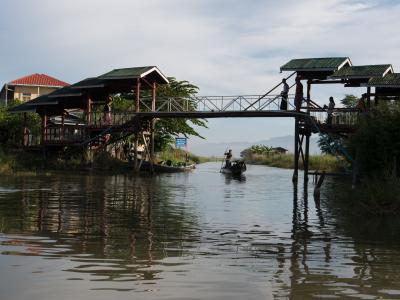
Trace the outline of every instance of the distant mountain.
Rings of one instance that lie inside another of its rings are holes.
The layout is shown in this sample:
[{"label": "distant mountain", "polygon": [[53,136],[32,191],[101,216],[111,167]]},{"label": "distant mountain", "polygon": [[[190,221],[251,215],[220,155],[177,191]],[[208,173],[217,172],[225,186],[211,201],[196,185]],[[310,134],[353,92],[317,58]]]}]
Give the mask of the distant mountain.
[{"label": "distant mountain", "polygon": [[[222,156],[224,152],[228,149],[232,149],[233,153],[235,157],[239,157],[241,151],[251,146],[260,144],[269,146],[274,147],[282,147],[286,149],[290,152],[294,152],[294,136],[284,136],[280,137],[277,137],[266,140],[257,141],[253,142],[243,142],[221,143],[208,143],[193,145],[189,145],[189,151],[197,155],[202,156]],[[319,138],[315,137],[310,139],[310,154],[320,154],[321,152],[317,143],[318,139]]]}]

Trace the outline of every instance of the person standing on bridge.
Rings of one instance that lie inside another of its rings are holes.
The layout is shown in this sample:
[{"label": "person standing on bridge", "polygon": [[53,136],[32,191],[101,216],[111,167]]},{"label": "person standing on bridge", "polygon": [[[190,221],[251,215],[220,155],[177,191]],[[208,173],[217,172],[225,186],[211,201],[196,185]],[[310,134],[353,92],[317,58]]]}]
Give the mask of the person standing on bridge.
[{"label": "person standing on bridge", "polygon": [[327,121],[328,125],[331,125],[332,123],[332,117],[335,106],[335,103],[333,98],[332,95],[329,99],[329,103],[327,111],[328,115],[328,117]]},{"label": "person standing on bridge", "polygon": [[283,88],[281,94],[281,99],[280,110],[287,110],[288,97],[289,89],[289,85],[287,83],[285,78],[282,79]]},{"label": "person standing on bridge", "polygon": [[296,80],[296,88],[294,102],[296,109],[297,112],[300,112],[301,107],[303,99],[303,86],[301,82],[301,76],[299,75],[297,75]]}]

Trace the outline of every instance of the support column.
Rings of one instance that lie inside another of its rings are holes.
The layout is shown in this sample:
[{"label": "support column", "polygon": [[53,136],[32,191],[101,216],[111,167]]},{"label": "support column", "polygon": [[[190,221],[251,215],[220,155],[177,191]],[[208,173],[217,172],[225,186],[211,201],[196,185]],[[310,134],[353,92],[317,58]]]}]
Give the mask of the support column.
[{"label": "support column", "polygon": [[[138,157],[138,153],[139,133],[139,126],[136,127],[135,131],[134,150],[134,171],[137,172],[139,171]],[[140,84],[140,79],[137,79],[136,86],[136,91],[135,108],[135,112],[140,112],[140,88],[141,82]]]},{"label": "support column", "polygon": [[6,83],[5,88],[5,105],[7,108],[8,102],[8,86]]},{"label": "support column", "polygon": [[371,87],[367,87],[367,105],[370,110],[371,107]]},{"label": "support column", "polygon": [[[152,166],[154,162],[155,148],[155,124],[156,120],[155,119],[151,119],[151,125],[150,123],[151,128],[150,129],[151,139],[150,144],[151,142],[150,155],[150,162]],[[156,110],[156,83],[154,82],[152,86],[152,111],[155,112]]]},{"label": "support column", "polygon": [[298,182],[298,172],[299,154],[299,120],[296,116],[295,120],[295,124],[294,145],[294,171],[292,179],[293,184]]},{"label": "support column", "polygon": [[65,138],[65,112],[63,111],[61,118],[61,140],[63,141]]},{"label": "support column", "polygon": [[24,112],[24,116],[23,127],[24,125],[23,134],[23,146],[29,146],[29,135],[28,131],[29,133],[27,126],[27,114],[28,113]]},{"label": "support column", "polygon": [[47,122],[47,114],[44,114],[41,119],[42,119],[41,129],[42,133],[42,137],[41,144],[44,145],[45,143],[46,134]]},{"label": "support column", "polygon": [[310,94],[311,86],[312,81],[310,80],[308,80],[307,83],[307,100],[306,98],[307,104],[307,112],[309,115],[309,110],[308,110],[310,106],[310,102],[311,98]]},{"label": "support column", "polygon": [[87,115],[87,124],[90,125],[91,125],[92,118],[91,114],[92,110],[91,111],[92,106],[92,102],[91,97],[89,94],[87,97],[86,109]]},{"label": "support column", "polygon": [[306,136],[305,152],[304,163],[304,182],[307,183],[309,178],[308,179],[309,167],[309,155],[310,137],[310,133],[307,133]]}]

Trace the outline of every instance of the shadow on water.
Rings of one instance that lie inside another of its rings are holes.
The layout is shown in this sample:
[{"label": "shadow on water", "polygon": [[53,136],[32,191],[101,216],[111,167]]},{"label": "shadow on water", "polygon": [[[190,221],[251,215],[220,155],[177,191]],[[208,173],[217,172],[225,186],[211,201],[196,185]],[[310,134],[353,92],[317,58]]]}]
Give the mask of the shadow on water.
[{"label": "shadow on water", "polygon": [[[341,188],[331,181],[326,188],[323,202],[313,201],[313,208],[309,207],[308,188],[303,189],[303,197],[299,199],[296,185],[293,190],[293,216],[292,241],[290,257],[290,298],[296,299],[300,297],[307,299],[315,298],[366,299],[396,299],[400,298],[400,274],[398,270],[400,263],[400,247],[398,237],[400,225],[398,220],[377,218],[369,219],[362,216],[354,217],[355,215],[345,210],[349,207],[333,199],[336,195],[335,189]],[[315,226],[310,226],[307,220],[312,208],[315,215]]]},{"label": "shadow on water", "polygon": [[[18,185],[21,189],[22,193],[10,193],[5,201],[0,202],[1,232],[6,233],[6,237],[0,237],[0,245],[18,247],[14,250],[2,251],[2,255],[38,256],[48,258],[69,258],[77,264],[66,271],[100,277],[104,280],[150,280],[157,279],[161,271],[149,268],[154,262],[167,258],[183,256],[199,240],[199,233],[196,227],[196,217],[185,207],[171,203],[168,196],[171,191],[151,184],[152,179],[137,177],[122,176],[108,177],[97,176],[69,177],[64,179],[48,177],[35,180],[20,177]],[[154,211],[156,211],[157,221],[154,221]],[[176,263],[177,266],[185,263]]]},{"label": "shadow on water", "polygon": [[246,182],[246,175],[242,174],[238,175],[228,174],[223,174],[223,175],[225,178],[225,182],[226,184],[230,184],[233,182],[231,181],[242,182],[242,183]]}]

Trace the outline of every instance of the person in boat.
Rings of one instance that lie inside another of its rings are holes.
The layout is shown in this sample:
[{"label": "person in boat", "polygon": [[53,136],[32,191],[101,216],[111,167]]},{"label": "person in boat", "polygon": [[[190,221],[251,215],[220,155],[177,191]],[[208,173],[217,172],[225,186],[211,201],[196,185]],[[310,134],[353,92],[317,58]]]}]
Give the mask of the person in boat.
[{"label": "person in boat", "polygon": [[232,154],[232,150],[230,148],[229,151],[224,153],[225,157],[225,167],[230,167],[231,165]]}]

